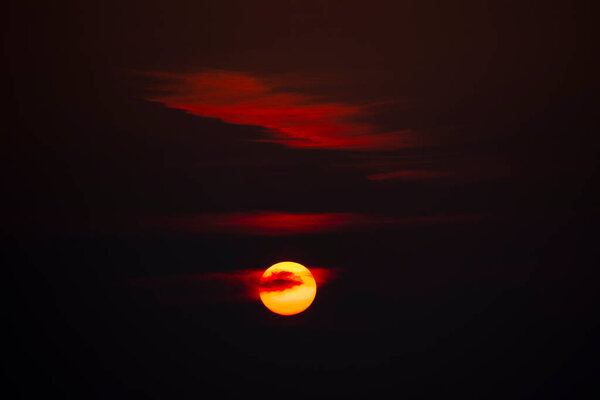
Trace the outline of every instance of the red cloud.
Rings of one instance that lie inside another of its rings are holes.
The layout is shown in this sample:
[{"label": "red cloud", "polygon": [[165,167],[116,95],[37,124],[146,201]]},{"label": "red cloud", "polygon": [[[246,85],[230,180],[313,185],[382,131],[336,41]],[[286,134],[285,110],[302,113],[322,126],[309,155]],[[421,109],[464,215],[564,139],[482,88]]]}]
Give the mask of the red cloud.
[{"label": "red cloud", "polygon": [[[126,290],[135,290],[151,294],[158,302],[171,304],[194,304],[228,302],[259,301],[259,288],[264,290],[264,285],[260,285],[260,280],[264,271],[256,269],[246,269],[227,272],[173,275],[133,279],[117,285]],[[337,268],[309,267],[319,287],[325,285],[333,280],[336,275]],[[287,287],[291,287],[299,283],[284,274],[276,277],[266,284],[273,290],[283,290]]]},{"label": "red cloud", "polygon": [[382,132],[373,125],[359,122],[360,117],[365,115],[367,106],[362,106],[340,103],[326,102],[305,94],[282,90],[283,84],[272,80],[258,78],[245,73],[224,71],[207,71],[196,74],[175,74],[157,73],[151,75],[164,81],[153,88],[163,94],[148,99],[160,102],[171,108],[186,110],[194,115],[217,118],[233,124],[261,126],[268,129],[273,137],[263,141],[283,144],[291,147],[308,148],[360,150],[381,150],[408,147],[415,141],[413,131],[405,130]]},{"label": "red cloud", "polygon": [[136,289],[153,295],[159,302],[175,304],[223,302],[234,301],[246,301],[252,299],[258,299],[258,293],[256,293],[257,283],[262,275],[262,271],[256,270],[240,270],[226,273],[184,274],[142,278],[134,279],[124,282],[118,285],[127,288]]},{"label": "red cloud", "polygon": [[267,211],[259,212],[219,214],[201,214],[165,217],[154,217],[146,219],[142,223],[148,228],[154,229],[201,233],[215,233],[270,236],[304,234],[318,234],[343,231],[357,231],[382,227],[410,226],[480,220],[487,217],[479,215],[398,217],[351,213],[287,213]]}]

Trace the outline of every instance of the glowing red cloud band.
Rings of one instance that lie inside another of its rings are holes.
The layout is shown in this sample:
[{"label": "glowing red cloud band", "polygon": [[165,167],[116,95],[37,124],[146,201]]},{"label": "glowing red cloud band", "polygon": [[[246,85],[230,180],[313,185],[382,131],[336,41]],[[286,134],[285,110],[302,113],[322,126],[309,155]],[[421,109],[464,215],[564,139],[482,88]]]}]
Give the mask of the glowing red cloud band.
[{"label": "glowing red cloud band", "polygon": [[157,73],[151,75],[165,81],[153,88],[162,94],[148,99],[160,102],[171,108],[181,109],[198,116],[217,118],[233,124],[261,126],[268,129],[274,138],[263,140],[298,148],[343,149],[348,150],[381,150],[408,147],[414,142],[414,133],[409,130],[401,130],[390,132],[381,132],[372,124],[358,122],[358,118],[365,115],[367,106],[362,106],[321,101],[313,96],[282,90],[281,85],[272,80],[257,78],[241,72],[217,71],[208,71],[196,74],[175,74]]},{"label": "glowing red cloud band", "polygon": [[359,214],[349,213],[289,213],[264,211],[258,212],[219,214],[202,214],[166,217],[155,217],[146,219],[143,224],[148,227],[163,228],[191,232],[227,233],[257,235],[282,235],[332,232],[348,226],[355,226],[367,222],[366,217]]},{"label": "glowing red cloud band", "polygon": [[268,211],[261,212],[220,214],[200,214],[179,216],[157,217],[148,218],[142,222],[149,229],[170,230],[182,232],[277,236],[281,235],[318,234],[347,231],[359,231],[382,227],[411,226],[471,221],[486,219],[486,216],[476,215],[441,216],[401,217],[382,216],[353,213],[288,213]]}]

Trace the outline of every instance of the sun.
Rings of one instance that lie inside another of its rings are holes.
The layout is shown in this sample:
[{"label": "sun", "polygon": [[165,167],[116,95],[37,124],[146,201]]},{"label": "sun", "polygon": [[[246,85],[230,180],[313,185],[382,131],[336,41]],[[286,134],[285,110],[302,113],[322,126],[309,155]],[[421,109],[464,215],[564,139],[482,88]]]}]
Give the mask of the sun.
[{"label": "sun", "polygon": [[275,313],[288,316],[297,314],[307,309],[312,303],[316,295],[316,282],[312,274],[308,268],[298,263],[288,261],[284,261],[273,265],[264,272],[260,280],[259,289],[259,294],[262,301],[267,308]]}]

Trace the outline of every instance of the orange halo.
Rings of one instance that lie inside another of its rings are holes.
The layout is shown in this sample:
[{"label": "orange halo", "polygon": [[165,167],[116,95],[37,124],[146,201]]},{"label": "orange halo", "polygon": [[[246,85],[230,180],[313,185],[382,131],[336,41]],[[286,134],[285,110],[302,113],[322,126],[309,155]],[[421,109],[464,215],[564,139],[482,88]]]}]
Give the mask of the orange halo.
[{"label": "orange halo", "polygon": [[260,280],[259,289],[259,295],[264,305],[273,312],[282,315],[292,315],[297,314],[307,309],[312,303],[316,295],[316,283],[312,274],[309,269],[298,263],[286,261],[272,265],[264,272]]}]

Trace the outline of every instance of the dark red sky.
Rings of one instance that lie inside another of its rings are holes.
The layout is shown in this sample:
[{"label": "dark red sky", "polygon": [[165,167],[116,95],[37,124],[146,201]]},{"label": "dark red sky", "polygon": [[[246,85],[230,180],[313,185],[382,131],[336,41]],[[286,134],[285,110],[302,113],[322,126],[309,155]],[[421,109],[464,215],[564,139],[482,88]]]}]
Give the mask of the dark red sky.
[{"label": "dark red sky", "polygon": [[[2,135],[3,231],[16,309],[11,320],[19,386],[35,381],[59,396],[94,398],[196,398],[210,390],[221,390],[217,399],[262,392],[255,381],[271,381],[274,394],[286,389],[289,375],[315,383],[318,396],[375,397],[390,390],[402,397],[439,397],[440,393],[476,398],[574,398],[592,389],[591,368],[599,349],[588,339],[598,329],[592,321],[594,237],[598,198],[593,196],[598,171],[593,101],[598,87],[590,9],[574,2],[438,1],[195,1],[11,2],[5,12],[3,56],[6,130]],[[327,275],[312,307],[294,319],[277,319],[245,294],[250,276],[282,259],[300,262]],[[284,358],[282,349],[295,346],[299,355]],[[387,374],[403,378],[381,381]]]}]

